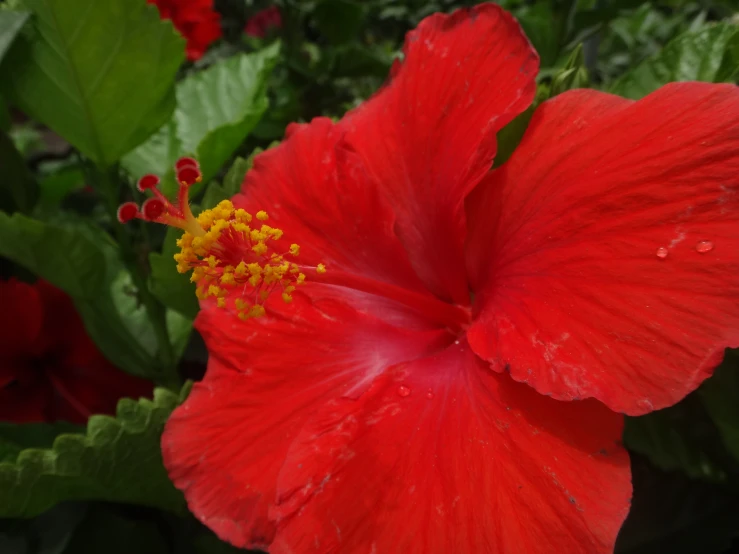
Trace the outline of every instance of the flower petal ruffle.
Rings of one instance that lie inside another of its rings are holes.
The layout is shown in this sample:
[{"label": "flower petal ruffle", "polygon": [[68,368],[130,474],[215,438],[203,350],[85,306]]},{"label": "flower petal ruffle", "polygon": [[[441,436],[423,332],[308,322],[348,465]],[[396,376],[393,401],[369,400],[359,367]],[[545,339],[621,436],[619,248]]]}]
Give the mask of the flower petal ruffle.
[{"label": "flower petal ruffle", "polygon": [[542,396],[526,386],[491,372],[462,342],[431,358],[397,366],[380,377],[369,391],[356,400],[340,399],[322,408],[296,439],[279,476],[278,505],[271,513],[279,525],[270,553],[363,554],[447,554],[452,552],[549,554],[557,551],[572,554],[612,553],[618,531],[628,511],[631,488],[628,455],[619,444],[623,418],[594,401],[563,403]]},{"label": "flower petal ruffle", "polygon": [[274,535],[274,523],[268,519],[268,508],[275,501],[277,476],[292,441],[305,423],[319,407],[329,400],[345,396],[354,397],[366,390],[373,379],[389,365],[421,356],[448,343],[450,335],[443,331],[410,331],[394,327],[336,301],[310,301],[305,295],[296,293],[294,302],[283,309],[289,310],[289,317],[270,308],[267,316],[243,321],[207,304],[198,316],[197,325],[210,351],[209,367],[205,379],[195,385],[187,401],[175,411],[167,424],[162,440],[164,462],[175,485],[184,492],[191,511],[223,539],[241,547],[267,547]]},{"label": "flower petal ruffle", "polygon": [[530,104],[534,96],[538,57],[513,17],[495,4],[483,4],[467,9],[461,9],[449,15],[435,14],[425,19],[406,38],[403,61],[394,66],[390,83],[370,100],[346,116],[340,125],[347,130],[347,140],[363,159],[368,171],[390,201],[397,218],[396,228],[415,269],[428,288],[441,299],[463,305],[469,305],[469,294],[464,270],[463,247],[465,232],[463,199],[490,169],[496,150],[495,134]]},{"label": "flower petal ruffle", "polygon": [[468,336],[473,349],[498,371],[509,370],[513,378],[557,399],[597,398],[614,410],[637,416],[675,403],[697,387],[721,360],[724,348],[739,346],[739,88],[732,85],[684,83],[668,85],[637,102],[593,91],[571,91],[545,103],[536,111],[524,139],[509,161],[494,172],[468,200],[470,231],[467,253],[470,277],[482,309]]}]

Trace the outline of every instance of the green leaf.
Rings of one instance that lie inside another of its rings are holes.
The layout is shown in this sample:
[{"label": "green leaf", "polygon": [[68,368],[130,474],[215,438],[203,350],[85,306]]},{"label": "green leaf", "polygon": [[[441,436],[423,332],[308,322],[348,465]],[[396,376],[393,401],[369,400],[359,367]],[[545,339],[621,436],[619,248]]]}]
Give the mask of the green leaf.
[{"label": "green leaf", "polygon": [[148,323],[139,306],[129,298],[129,279],[118,263],[117,248],[108,237],[95,228],[45,223],[15,213],[12,217],[0,212],[0,254],[19,264],[67,292],[74,300],[88,333],[106,357],[120,368],[130,373],[149,377],[156,376],[159,371],[150,340],[140,343],[137,339]]},{"label": "green leaf", "polygon": [[550,87],[549,97],[553,97],[569,90],[588,87],[589,81],[588,73],[585,64],[583,49],[583,45],[580,43],[570,55],[567,61],[562,69],[553,75]]},{"label": "green leaf", "polygon": [[175,75],[184,58],[184,41],[175,31],[171,23],[160,19],[157,8],[143,0],[26,0],[27,6],[33,11],[32,32],[19,37],[6,57],[3,69],[4,87],[11,101],[33,118],[49,126],[100,166],[109,166],[148,137],[168,119],[174,106],[173,84]]},{"label": "green leaf", "polygon": [[211,208],[223,200],[229,199],[239,192],[243,183],[246,174],[252,166],[254,157],[264,150],[260,148],[256,148],[248,158],[237,157],[232,164],[224,178],[222,185],[216,182],[211,182],[206,190],[202,200],[201,205],[207,208]]},{"label": "green leaf", "polygon": [[14,11],[4,10],[0,12],[0,60],[2,60],[10,46],[13,42],[19,32],[23,27],[31,13],[24,11]]},{"label": "green leaf", "polygon": [[190,280],[189,274],[180,274],[177,270],[173,255],[179,251],[175,241],[183,234],[182,230],[175,228],[168,228],[161,253],[150,253],[149,260],[151,271],[149,285],[151,292],[164,305],[192,321],[197,313],[199,308],[195,293],[195,285]]},{"label": "green leaf", "polygon": [[737,67],[735,62],[739,59],[739,27],[726,23],[721,23],[696,31],[687,31],[671,41],[657,54],[641,63],[611,85],[610,92],[634,99],[638,99],[654,91],[668,82],[679,81],[694,81],[719,82],[728,80],[736,73]]},{"label": "green leaf", "polygon": [[62,501],[92,499],[149,506],[178,513],[185,512],[184,499],[171,483],[163,466],[159,443],[164,424],[171,412],[184,399],[189,389],[187,385],[179,395],[166,389],[155,388],[154,399],[123,399],[119,402],[116,417],[94,415],[89,419],[86,434],[63,434],[57,437],[51,449],[26,449],[21,452],[14,463],[0,463],[0,517],[34,517]]},{"label": "green leaf", "polygon": [[[172,166],[179,157],[189,155],[198,159],[203,175],[203,184],[213,178],[255,126],[268,107],[266,88],[267,79],[278,58],[280,44],[276,43],[254,54],[242,54],[220,61],[204,71],[192,74],[178,84],[176,89],[177,105],[172,119],[147,141],[123,159],[123,166],[137,179],[148,172],[163,176],[161,188],[165,194],[173,194],[176,188]],[[198,187],[194,187],[192,195],[196,194]]]},{"label": "green leaf", "polygon": [[713,376],[702,385],[699,391],[704,406],[718,428],[727,450],[739,461],[739,404],[737,400],[739,396],[739,354],[733,350],[728,350],[723,364],[716,371]]},{"label": "green leaf", "polygon": [[648,458],[652,464],[663,470],[670,471],[678,470],[693,478],[722,483],[727,477],[726,457],[719,438],[713,425],[696,396],[692,395],[675,406],[638,417],[627,417],[623,440],[627,448]]}]

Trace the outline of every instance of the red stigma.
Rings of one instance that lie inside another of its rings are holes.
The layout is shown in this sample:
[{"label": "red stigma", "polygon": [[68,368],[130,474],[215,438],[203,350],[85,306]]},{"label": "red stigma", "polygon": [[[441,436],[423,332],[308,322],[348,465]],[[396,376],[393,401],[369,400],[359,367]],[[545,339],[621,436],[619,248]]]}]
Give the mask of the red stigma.
[{"label": "red stigma", "polygon": [[157,198],[149,198],[142,204],[141,211],[145,220],[152,221],[156,220],[165,213],[166,209],[164,202],[163,202]]},{"label": "red stigma", "polygon": [[127,202],[120,205],[117,212],[117,218],[120,223],[126,223],[139,216],[139,209],[136,203],[132,202]]},{"label": "red stigma", "polygon": [[195,166],[187,165],[177,169],[177,180],[181,185],[186,186],[190,186],[195,183],[200,181],[202,177],[200,170]]},{"label": "red stigma", "polygon": [[148,174],[141,177],[137,183],[137,187],[139,191],[143,192],[146,190],[153,189],[157,187],[160,181],[159,177],[152,174]]},{"label": "red stigma", "polygon": [[190,157],[182,157],[177,160],[175,164],[175,170],[178,171],[185,167],[192,166],[199,169],[199,163],[194,158]]}]

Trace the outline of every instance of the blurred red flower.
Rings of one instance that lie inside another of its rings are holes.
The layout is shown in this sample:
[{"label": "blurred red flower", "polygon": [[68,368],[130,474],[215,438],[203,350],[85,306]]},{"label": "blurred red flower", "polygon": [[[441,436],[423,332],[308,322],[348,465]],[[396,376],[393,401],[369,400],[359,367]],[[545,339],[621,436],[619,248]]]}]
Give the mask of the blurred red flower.
[{"label": "blurred red flower", "polygon": [[13,280],[0,282],[0,296],[3,306],[0,318],[0,420],[20,423],[65,421],[83,424],[91,414],[114,414],[118,398],[125,397],[151,396],[153,387],[150,382],[124,373],[114,367],[98,350],[87,334],[72,301],[64,292],[41,280],[32,285]]},{"label": "blurred red flower", "polygon": [[249,19],[246,24],[244,30],[245,34],[259,38],[264,38],[270,29],[279,29],[282,25],[282,19],[280,9],[276,6],[272,6],[258,12]]},{"label": "blurred red flower", "polygon": [[158,8],[162,19],[170,19],[176,28],[183,36],[187,40],[186,51],[188,59],[197,60],[203,55],[211,43],[219,39],[222,35],[220,23],[220,14],[214,10],[213,0],[147,0],[150,4],[155,4]]},{"label": "blurred red flower", "polygon": [[[257,157],[240,194],[195,218],[186,210],[154,209],[154,215],[186,230],[177,259],[181,271],[192,267],[203,307],[195,323],[210,350],[207,374],[168,421],[162,441],[165,465],[197,518],[237,546],[268,548],[271,554],[610,553],[630,505],[631,486],[628,454],[620,443],[624,414],[639,415],[677,403],[709,376],[727,348],[739,346],[739,88],[730,84],[674,83],[636,102],[590,89],[566,92],[538,107],[518,148],[507,162],[492,171],[497,133],[532,104],[539,60],[517,22],[497,5],[485,5],[428,17],[407,37],[403,57],[380,92],[336,123],[326,118],[288,128],[284,142]],[[287,251],[299,254],[296,262],[282,261]],[[189,160],[184,174],[199,175]]]}]

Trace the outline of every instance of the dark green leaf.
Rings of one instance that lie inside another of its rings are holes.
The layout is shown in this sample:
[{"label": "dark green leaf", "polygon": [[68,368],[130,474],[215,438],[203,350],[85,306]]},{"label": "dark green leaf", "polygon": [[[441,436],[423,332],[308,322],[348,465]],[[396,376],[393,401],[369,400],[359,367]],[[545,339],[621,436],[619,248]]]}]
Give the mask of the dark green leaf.
[{"label": "dark green leaf", "polygon": [[30,15],[29,11],[20,11],[0,10],[0,61],[2,60],[10,46],[13,42]]},{"label": "dark green leaf", "polygon": [[41,423],[15,424],[6,422],[0,422],[0,462],[14,462],[20,452],[27,448],[43,448],[50,447],[57,436],[62,433],[80,432],[80,426],[62,422],[58,422],[53,424]]},{"label": "dark green leaf", "polygon": [[164,305],[179,313],[190,320],[194,319],[198,309],[198,304],[195,294],[195,287],[189,278],[189,274],[180,274],[177,270],[173,255],[180,250],[176,245],[176,241],[183,233],[180,229],[170,228],[167,232],[164,243],[162,253],[150,253],[149,260],[151,269],[150,284],[150,290]]},{"label": "dark green leaf", "polygon": [[99,165],[107,167],[144,140],[168,119],[174,104],[173,83],[176,72],[184,58],[183,41],[170,22],[161,20],[157,8],[142,0],[26,0],[27,6],[33,11],[32,32],[19,37],[6,57],[3,69],[4,86],[12,101],[33,118],[49,126]]},{"label": "dark green leaf", "polygon": [[639,417],[627,417],[624,435],[624,443],[628,449],[647,457],[655,466],[668,471],[681,471],[690,477],[718,482],[726,480],[727,476],[726,456],[714,426],[696,396],[690,396],[678,405]]},{"label": "dark green leaf", "polygon": [[699,390],[705,408],[717,426],[727,450],[739,461],[739,356],[735,350],[729,350],[724,362],[710,379],[705,382]]},{"label": "dark green leaf", "polygon": [[11,211],[18,211],[29,212],[35,203],[38,193],[38,188],[36,183],[26,166],[25,161],[12,140],[5,132],[0,131],[0,168],[2,168],[2,177],[0,177],[0,209]]},{"label": "dark green leaf", "polygon": [[87,511],[87,515],[76,528],[63,554],[111,554],[169,554],[171,550],[167,541],[159,529],[156,521],[141,518],[131,519],[104,507],[96,507]]},{"label": "dark green leaf", "polygon": [[649,466],[637,455],[632,460],[634,495],[630,513],[619,535],[616,546],[615,554],[727,554],[734,538],[739,537],[739,498],[722,487],[712,484],[693,481],[678,473],[662,473]]},{"label": "dark green leaf", "polygon": [[[729,79],[736,71],[736,66],[730,67],[739,57],[739,27],[726,23],[721,23],[696,31],[689,31],[680,35],[669,43],[656,55],[640,64],[611,85],[610,92],[634,99],[641,98],[669,82],[678,81],[694,81],[717,82]],[[727,64],[727,57],[734,61]]]},{"label": "dark green leaf", "polygon": [[[177,85],[177,107],[171,120],[147,141],[124,158],[123,165],[136,179],[149,172],[163,177],[162,191],[171,195],[175,189],[173,166],[178,157],[189,155],[198,158],[203,176],[203,183],[207,183],[230,157],[254,127],[267,108],[266,81],[279,55],[279,43],[252,54],[241,54],[222,61],[201,72],[192,74]],[[195,194],[199,187],[195,187],[191,194]]]},{"label": "dark green leaf", "polygon": [[349,0],[320,0],[313,13],[313,18],[319,32],[333,44],[340,44],[354,40],[358,37],[360,31],[366,15],[366,8],[360,2]]},{"label": "dark green leaf", "polygon": [[63,434],[57,437],[51,449],[28,449],[21,452],[14,463],[0,463],[0,517],[32,517],[63,501],[89,499],[145,505],[175,512],[185,512],[184,498],[170,482],[162,462],[159,443],[164,424],[170,413],[189,391],[187,385],[179,395],[165,389],[154,389],[154,400],[142,399],[135,401],[127,398],[119,401],[116,417],[93,415],[88,422],[86,434]]}]

